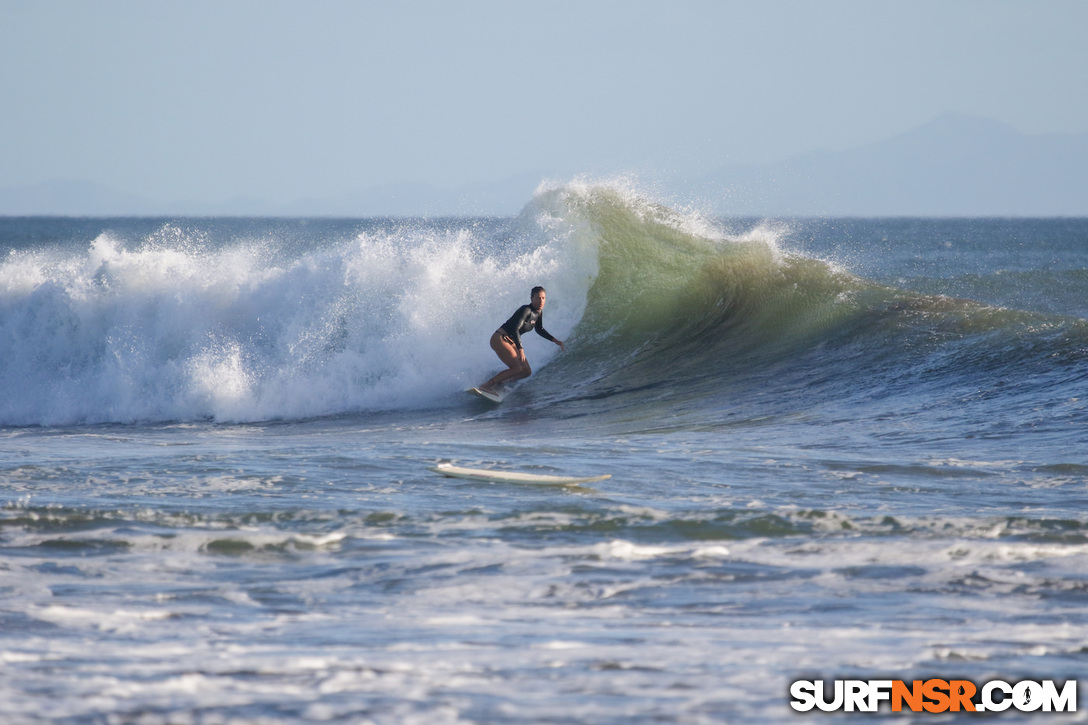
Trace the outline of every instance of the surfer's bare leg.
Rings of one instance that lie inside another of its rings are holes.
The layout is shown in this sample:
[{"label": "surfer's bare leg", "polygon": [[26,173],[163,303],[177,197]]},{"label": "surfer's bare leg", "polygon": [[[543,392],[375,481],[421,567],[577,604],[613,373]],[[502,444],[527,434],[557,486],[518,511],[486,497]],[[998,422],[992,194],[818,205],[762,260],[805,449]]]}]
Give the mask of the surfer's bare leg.
[{"label": "surfer's bare leg", "polygon": [[481,388],[490,392],[495,392],[495,389],[505,383],[512,382],[526,378],[531,375],[531,369],[528,363],[523,359],[520,365],[501,372],[484,384]]},{"label": "surfer's bare leg", "polygon": [[496,387],[504,383],[529,377],[532,371],[525,357],[523,350],[518,350],[508,336],[498,331],[491,336],[490,345],[502,362],[509,368],[500,372],[481,386],[479,389],[494,393]]}]

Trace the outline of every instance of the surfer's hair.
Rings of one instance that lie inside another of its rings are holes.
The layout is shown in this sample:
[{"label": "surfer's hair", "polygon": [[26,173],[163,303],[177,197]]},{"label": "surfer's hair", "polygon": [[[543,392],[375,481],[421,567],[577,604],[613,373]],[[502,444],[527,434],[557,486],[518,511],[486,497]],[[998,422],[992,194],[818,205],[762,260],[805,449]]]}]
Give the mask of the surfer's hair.
[{"label": "surfer's hair", "polygon": [[538,291],[539,292],[546,292],[545,288],[541,286],[536,286],[532,288],[530,295],[531,297],[536,295]]}]

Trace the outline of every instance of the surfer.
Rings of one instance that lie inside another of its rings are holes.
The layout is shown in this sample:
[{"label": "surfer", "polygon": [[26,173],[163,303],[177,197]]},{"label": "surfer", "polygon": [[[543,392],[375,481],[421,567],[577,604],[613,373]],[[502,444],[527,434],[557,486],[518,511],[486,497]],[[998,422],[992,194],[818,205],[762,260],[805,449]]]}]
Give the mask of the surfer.
[{"label": "surfer", "polygon": [[531,304],[522,305],[491,337],[489,344],[508,369],[499,373],[478,388],[482,391],[491,394],[497,393],[497,388],[504,383],[528,378],[532,372],[526,358],[522,343],[521,335],[535,328],[538,334],[565,350],[564,343],[547,332],[543,326],[542,312],[546,299],[546,290],[538,285],[531,290]]}]

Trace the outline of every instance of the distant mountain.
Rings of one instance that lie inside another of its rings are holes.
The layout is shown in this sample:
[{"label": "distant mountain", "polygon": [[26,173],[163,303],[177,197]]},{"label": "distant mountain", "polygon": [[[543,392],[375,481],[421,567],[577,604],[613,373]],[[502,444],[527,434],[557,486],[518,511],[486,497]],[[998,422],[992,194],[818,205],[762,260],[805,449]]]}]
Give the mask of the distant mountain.
[{"label": "distant mountain", "polygon": [[760,166],[725,166],[696,185],[699,196],[717,200],[715,212],[742,215],[860,216],[1088,216],[1088,134],[1027,136],[1005,125],[990,120],[948,113],[921,127],[879,143],[838,152],[809,153],[775,164]]},{"label": "distant mountain", "polygon": [[155,214],[155,206],[152,202],[137,196],[119,192],[101,184],[87,181],[55,180],[28,186],[4,189],[0,189],[0,215],[33,216],[40,215],[95,216],[105,215],[134,216]]},{"label": "distant mountain", "polygon": [[[948,113],[921,127],[879,143],[840,151],[803,154],[779,163],[756,166],[728,165],[701,179],[670,190],[673,198],[693,200],[709,214],[770,216],[1088,216],[1088,135],[1024,135],[1001,122]],[[240,198],[218,202],[156,202],[86,181],[58,181],[0,191],[0,215],[140,216],[207,215],[302,216],[479,216],[516,214],[528,201],[544,173],[530,173],[493,183],[451,189],[422,184],[389,184],[334,198],[314,198],[283,204]]]},{"label": "distant mountain", "polygon": [[534,191],[544,176],[543,172],[532,172],[492,183],[468,185],[453,190],[425,184],[388,184],[332,199],[305,199],[282,207],[281,213],[302,216],[505,216],[514,215],[530,200]]},{"label": "distant mountain", "polygon": [[388,184],[333,198],[319,199],[315,198],[280,204],[253,199],[239,198],[219,202],[155,201],[117,191],[101,184],[84,181],[52,181],[25,187],[0,189],[0,216],[340,216],[349,217],[372,216],[501,216],[516,214],[530,199],[543,174],[532,173],[506,179],[500,182],[467,186],[457,189],[447,189],[425,184]]}]

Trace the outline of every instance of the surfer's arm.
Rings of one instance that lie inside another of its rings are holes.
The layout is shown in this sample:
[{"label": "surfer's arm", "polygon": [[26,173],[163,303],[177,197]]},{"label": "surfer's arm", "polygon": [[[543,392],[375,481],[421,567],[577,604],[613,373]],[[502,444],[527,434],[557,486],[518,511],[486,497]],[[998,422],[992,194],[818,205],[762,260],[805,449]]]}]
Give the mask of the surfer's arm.
[{"label": "surfer's arm", "polygon": [[543,318],[541,314],[537,321],[536,328],[537,333],[542,337],[558,345],[561,349],[565,350],[564,343],[549,333],[543,326]]}]

